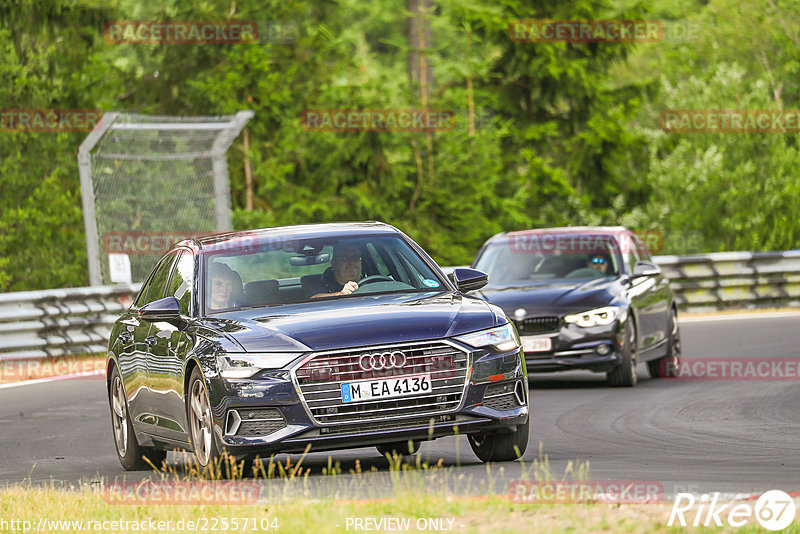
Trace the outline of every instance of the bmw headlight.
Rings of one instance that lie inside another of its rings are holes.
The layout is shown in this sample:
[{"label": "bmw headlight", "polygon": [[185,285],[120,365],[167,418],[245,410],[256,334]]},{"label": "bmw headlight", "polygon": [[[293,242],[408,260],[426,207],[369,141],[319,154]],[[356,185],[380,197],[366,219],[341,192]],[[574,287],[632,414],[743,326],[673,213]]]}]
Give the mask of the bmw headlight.
[{"label": "bmw headlight", "polygon": [[491,347],[503,352],[515,349],[520,346],[520,341],[515,328],[510,322],[502,326],[476,332],[456,337],[457,340],[476,348]]},{"label": "bmw headlight", "polygon": [[567,315],[564,319],[566,323],[572,323],[585,328],[596,326],[607,325],[612,324],[619,314],[620,308],[616,306],[607,306],[571,315]]},{"label": "bmw headlight", "polygon": [[262,370],[267,369],[279,369],[290,363],[302,355],[299,353],[222,353],[217,355],[217,362],[219,373],[223,378],[230,379],[242,379],[251,377]]}]

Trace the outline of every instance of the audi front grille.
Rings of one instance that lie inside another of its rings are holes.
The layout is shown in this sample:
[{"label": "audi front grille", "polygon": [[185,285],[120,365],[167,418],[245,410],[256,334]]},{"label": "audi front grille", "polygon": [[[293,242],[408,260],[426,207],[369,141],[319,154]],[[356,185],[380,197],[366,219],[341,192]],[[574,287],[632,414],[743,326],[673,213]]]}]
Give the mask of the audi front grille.
[{"label": "audi front grille", "polygon": [[[408,344],[372,347],[320,353],[311,356],[293,371],[294,379],[300,391],[303,402],[315,422],[322,425],[331,425],[431,416],[456,411],[460,405],[465,391],[469,366],[469,353],[446,342],[423,342]],[[399,377],[429,373],[431,380],[431,392],[407,397],[398,397],[346,403],[342,401],[341,384],[356,381]],[[403,365],[396,364],[403,360]]]}]

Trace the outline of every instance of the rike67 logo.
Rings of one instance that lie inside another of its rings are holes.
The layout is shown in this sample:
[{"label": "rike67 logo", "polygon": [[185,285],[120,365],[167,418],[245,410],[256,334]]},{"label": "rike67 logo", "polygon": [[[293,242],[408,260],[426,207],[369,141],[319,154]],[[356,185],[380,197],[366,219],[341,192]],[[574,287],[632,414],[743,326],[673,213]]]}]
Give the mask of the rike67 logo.
[{"label": "rike67 logo", "polygon": [[[677,520],[679,526],[715,526],[722,527],[725,520],[731,527],[742,527],[754,518],[762,528],[771,531],[783,530],[793,522],[796,512],[796,505],[791,496],[780,490],[770,490],[761,495],[756,501],[754,506],[749,502],[730,502],[723,504],[719,502],[720,493],[714,493],[710,501],[706,498],[697,499],[692,493],[677,493],[668,521],[668,526],[673,526]],[[687,516],[691,517],[694,512],[693,522],[687,523]]]}]

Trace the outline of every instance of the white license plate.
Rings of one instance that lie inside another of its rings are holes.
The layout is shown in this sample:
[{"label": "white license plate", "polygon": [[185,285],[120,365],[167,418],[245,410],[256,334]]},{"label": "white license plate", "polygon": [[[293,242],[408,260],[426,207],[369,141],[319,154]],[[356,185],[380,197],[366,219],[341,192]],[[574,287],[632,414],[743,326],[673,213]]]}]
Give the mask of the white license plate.
[{"label": "white license plate", "polygon": [[522,337],[523,348],[524,352],[546,352],[552,350],[552,341],[550,337]]},{"label": "white license plate", "polygon": [[346,403],[388,398],[410,396],[432,392],[432,384],[430,374],[420,374],[391,378],[342,383],[341,386],[342,402]]}]

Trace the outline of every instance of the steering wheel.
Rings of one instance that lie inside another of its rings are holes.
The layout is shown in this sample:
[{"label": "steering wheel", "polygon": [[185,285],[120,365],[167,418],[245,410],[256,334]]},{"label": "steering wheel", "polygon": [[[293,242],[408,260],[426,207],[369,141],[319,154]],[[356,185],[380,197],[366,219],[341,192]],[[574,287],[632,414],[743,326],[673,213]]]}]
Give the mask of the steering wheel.
[{"label": "steering wheel", "polygon": [[363,278],[357,282],[359,289],[364,285],[376,282],[383,281],[394,282],[395,280],[389,277],[381,275],[371,275]]}]

